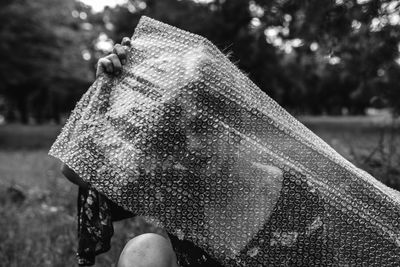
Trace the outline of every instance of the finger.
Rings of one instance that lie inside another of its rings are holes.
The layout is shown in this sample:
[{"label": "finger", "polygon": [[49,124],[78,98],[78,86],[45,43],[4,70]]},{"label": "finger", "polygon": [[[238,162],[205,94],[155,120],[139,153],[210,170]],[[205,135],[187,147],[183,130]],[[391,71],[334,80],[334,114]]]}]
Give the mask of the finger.
[{"label": "finger", "polygon": [[111,61],[107,58],[100,58],[97,65],[96,76],[97,77],[101,74],[105,72],[110,73],[114,72],[113,71],[113,66]]},{"label": "finger", "polygon": [[122,40],[121,44],[124,46],[126,46],[130,47],[131,45],[131,41],[129,37],[124,37]]},{"label": "finger", "polygon": [[105,58],[109,59],[112,63],[112,71],[111,73],[118,75],[121,71],[122,70],[122,66],[121,62],[119,58],[116,54],[112,53]]},{"label": "finger", "polygon": [[116,44],[113,49],[113,53],[117,55],[120,60],[122,65],[124,65],[126,63],[127,53],[126,48],[123,46],[119,44]]}]

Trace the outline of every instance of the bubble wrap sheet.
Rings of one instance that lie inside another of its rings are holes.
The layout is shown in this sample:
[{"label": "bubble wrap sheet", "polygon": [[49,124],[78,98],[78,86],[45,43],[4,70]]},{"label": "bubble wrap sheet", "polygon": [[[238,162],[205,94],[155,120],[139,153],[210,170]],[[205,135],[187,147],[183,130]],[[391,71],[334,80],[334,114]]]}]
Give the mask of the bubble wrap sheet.
[{"label": "bubble wrap sheet", "polygon": [[142,17],[132,38],[132,46],[128,54],[128,62],[121,75],[114,77],[105,75],[97,79],[78,103],[49,153],[65,163],[84,179],[125,209],[146,217],[180,238],[193,242],[226,266],[309,266],[322,265],[345,266],[400,266],[399,193],[385,186],[365,172],[355,167],[289,114],[256,86],[210,42],[206,39],[146,17]]}]

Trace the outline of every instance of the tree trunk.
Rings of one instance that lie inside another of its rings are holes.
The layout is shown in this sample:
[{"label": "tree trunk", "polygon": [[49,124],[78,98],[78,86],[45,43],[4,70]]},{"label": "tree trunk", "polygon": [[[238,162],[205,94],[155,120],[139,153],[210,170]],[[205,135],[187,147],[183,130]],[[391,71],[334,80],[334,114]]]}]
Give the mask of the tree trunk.
[{"label": "tree trunk", "polygon": [[21,123],[26,124],[28,123],[28,115],[27,102],[27,98],[25,97],[21,97],[21,95],[19,99],[17,99],[17,105],[16,107],[19,113]]}]

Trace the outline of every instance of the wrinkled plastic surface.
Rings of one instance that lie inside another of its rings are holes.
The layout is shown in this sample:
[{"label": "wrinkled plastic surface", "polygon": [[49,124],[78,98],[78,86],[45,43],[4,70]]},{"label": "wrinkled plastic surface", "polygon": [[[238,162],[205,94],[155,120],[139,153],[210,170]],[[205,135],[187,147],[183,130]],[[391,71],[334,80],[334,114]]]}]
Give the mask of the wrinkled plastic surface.
[{"label": "wrinkled plastic surface", "polygon": [[84,179],[119,205],[137,214],[146,216],[180,238],[190,240],[227,266],[304,265],[333,265],[400,266],[399,195],[347,161],[323,141],[290,115],[257,87],[209,41],[201,37],[143,16],[133,36],[127,64],[120,76],[114,77],[103,76],[97,79],[78,103],[50,152],[69,166]]}]

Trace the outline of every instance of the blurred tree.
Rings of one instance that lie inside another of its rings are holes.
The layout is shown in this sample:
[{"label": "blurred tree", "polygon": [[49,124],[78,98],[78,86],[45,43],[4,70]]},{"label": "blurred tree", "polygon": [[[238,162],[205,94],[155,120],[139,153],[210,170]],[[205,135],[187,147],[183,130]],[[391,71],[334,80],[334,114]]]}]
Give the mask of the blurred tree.
[{"label": "blurred tree", "polygon": [[232,60],[249,75],[252,80],[281,104],[295,112],[318,114],[324,113],[331,114],[362,114],[366,108],[374,104],[372,100],[378,98],[385,98],[392,107],[400,105],[393,102],[395,92],[400,92],[396,86],[395,77],[399,77],[399,53],[400,29],[399,2],[390,0],[352,0],[348,1],[336,0],[273,0],[202,1],[182,0],[131,0],[127,4],[108,11],[106,15],[114,27],[111,37],[117,41],[132,34],[134,25],[143,14],[206,37],[224,51],[230,50]]},{"label": "blurred tree", "polygon": [[93,75],[87,63],[82,58],[82,53],[93,35],[92,27],[85,20],[89,9],[73,0],[40,0],[36,1],[16,0],[1,2],[0,15],[0,58],[0,94],[6,97],[12,107],[18,111],[18,116],[23,123],[27,123],[29,114],[34,115],[39,122],[46,117],[52,117],[55,121],[59,121],[59,112],[66,108],[71,108],[72,105],[64,106],[65,100],[74,95],[78,97],[93,79]]},{"label": "blurred tree", "polygon": [[377,105],[391,107],[397,114],[400,109],[399,79],[400,75],[400,9],[398,0],[241,0],[131,0],[126,3],[99,13],[92,13],[90,8],[74,0],[38,0],[33,2],[25,0],[8,0],[0,2],[0,57],[0,92],[18,112],[22,121],[27,121],[29,110],[39,121],[50,114],[56,115],[71,108],[93,79],[93,66],[99,57],[112,48],[112,40],[117,43],[125,36],[131,36],[141,15],[146,15],[208,38],[230,57],[254,82],[282,105],[295,113],[330,114],[362,114],[366,107]]},{"label": "blurred tree", "polygon": [[[400,102],[396,103],[392,102],[394,94],[400,94],[399,87],[393,83],[394,76],[399,77],[400,9],[400,1],[386,0],[352,0],[348,1],[336,0],[271,1],[261,0],[256,0],[251,2],[262,10],[260,18],[263,25],[260,29],[266,33],[267,40],[279,48],[284,47],[284,52],[291,45],[297,58],[296,64],[300,64],[300,69],[295,67],[292,61],[285,68],[287,72],[286,78],[307,89],[303,91],[302,103],[307,103],[308,108],[316,108],[315,112],[337,113],[338,109],[347,110],[353,114],[363,113],[365,108],[372,105],[371,99],[383,98],[393,107],[400,107]],[[291,90],[284,90],[289,94],[283,98],[288,99],[295,95]],[[277,31],[277,39],[270,38],[273,30]],[[307,67],[300,62],[315,62]],[[317,97],[319,101],[306,101],[311,98]],[[292,70],[303,74],[297,76]],[[315,79],[302,79],[311,76]],[[299,78],[297,82],[292,77]]]}]

